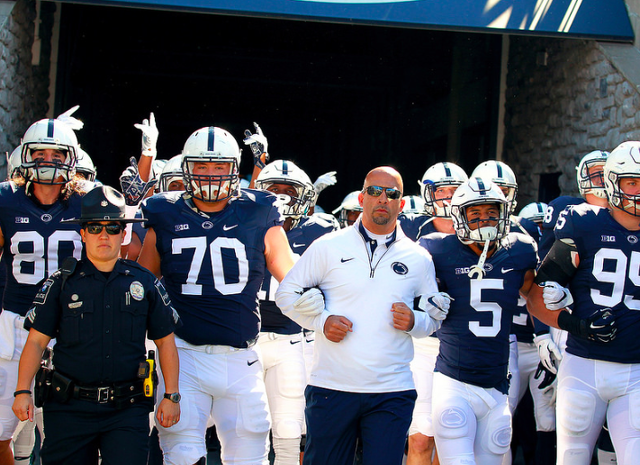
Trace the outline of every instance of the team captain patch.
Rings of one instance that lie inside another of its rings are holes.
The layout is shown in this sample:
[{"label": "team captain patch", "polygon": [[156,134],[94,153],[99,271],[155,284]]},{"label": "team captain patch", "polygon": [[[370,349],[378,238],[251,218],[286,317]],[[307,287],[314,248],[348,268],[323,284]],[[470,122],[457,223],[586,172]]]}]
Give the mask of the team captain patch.
[{"label": "team captain patch", "polygon": [[45,303],[48,295],[50,291],[51,287],[54,282],[52,279],[47,279],[41,288],[35,296],[34,301],[35,304],[39,304],[41,305]]},{"label": "team captain patch", "polygon": [[135,281],[131,283],[130,288],[130,293],[131,295],[135,300],[140,301],[144,298],[144,288],[142,284],[138,281]]}]

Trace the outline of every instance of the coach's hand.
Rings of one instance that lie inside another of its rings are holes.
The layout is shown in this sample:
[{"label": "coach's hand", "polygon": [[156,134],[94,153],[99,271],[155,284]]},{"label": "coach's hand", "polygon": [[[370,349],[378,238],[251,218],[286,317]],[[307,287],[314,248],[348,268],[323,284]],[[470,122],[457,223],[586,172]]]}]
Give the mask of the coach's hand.
[{"label": "coach's hand", "polygon": [[324,335],[329,341],[337,343],[342,341],[346,336],[348,332],[352,332],[352,323],[347,317],[336,315],[332,315],[327,318],[324,325]]},{"label": "coach's hand", "polygon": [[393,312],[393,327],[402,331],[409,331],[413,328],[415,321],[415,317],[413,312],[405,303],[401,302],[397,302],[392,305],[391,311]]}]

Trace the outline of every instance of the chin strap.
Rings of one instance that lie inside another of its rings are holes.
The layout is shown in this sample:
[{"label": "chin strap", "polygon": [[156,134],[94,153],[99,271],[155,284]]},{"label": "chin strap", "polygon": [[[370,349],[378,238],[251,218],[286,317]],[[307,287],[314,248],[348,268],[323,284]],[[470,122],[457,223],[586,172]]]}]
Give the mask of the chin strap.
[{"label": "chin strap", "polygon": [[477,274],[477,279],[482,280],[485,274],[484,266],[487,256],[489,250],[491,245],[491,241],[487,240],[484,242],[484,246],[482,254],[481,254],[478,262],[476,265],[472,266],[468,274],[469,277],[473,279]]}]

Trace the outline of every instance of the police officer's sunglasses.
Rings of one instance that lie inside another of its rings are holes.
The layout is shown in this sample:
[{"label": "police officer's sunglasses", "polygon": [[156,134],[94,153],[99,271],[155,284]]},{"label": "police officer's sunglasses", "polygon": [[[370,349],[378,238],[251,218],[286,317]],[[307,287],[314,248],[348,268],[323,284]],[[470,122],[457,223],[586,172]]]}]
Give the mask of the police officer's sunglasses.
[{"label": "police officer's sunglasses", "polygon": [[103,224],[95,223],[89,223],[85,225],[86,231],[90,234],[96,235],[101,233],[104,228],[109,235],[116,235],[121,233],[123,229],[122,225],[118,223]]},{"label": "police officer's sunglasses", "polygon": [[381,196],[383,191],[385,192],[388,199],[391,200],[396,200],[402,198],[402,193],[400,190],[393,188],[389,188],[378,186],[370,185],[363,190],[369,195],[373,197],[377,197]]}]

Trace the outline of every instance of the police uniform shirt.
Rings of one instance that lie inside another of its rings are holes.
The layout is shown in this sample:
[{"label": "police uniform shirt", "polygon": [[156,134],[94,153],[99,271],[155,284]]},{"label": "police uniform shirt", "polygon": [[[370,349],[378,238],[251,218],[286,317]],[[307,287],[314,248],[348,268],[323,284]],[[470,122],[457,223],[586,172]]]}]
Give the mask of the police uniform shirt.
[{"label": "police uniform shirt", "polygon": [[478,256],[470,247],[461,243],[457,236],[436,233],[421,238],[419,244],[426,248],[432,255],[440,288],[452,297],[449,313],[438,331],[440,342],[440,352],[437,358],[435,370],[462,382],[485,388],[495,388],[506,394],[508,389],[509,336],[513,314],[516,310],[520,291],[527,271],[536,269],[537,255],[534,242],[530,237],[519,234],[510,234],[501,241],[501,247],[484,263],[485,275],[482,280],[468,277],[470,268],[478,263]]},{"label": "police uniform shirt", "polygon": [[640,363],[640,231],[629,231],[613,219],[610,213],[607,209],[585,203],[570,207],[556,225],[555,232],[556,239],[571,238],[575,243],[579,258],[579,265],[571,280],[569,288],[574,298],[573,314],[585,319],[599,308],[611,308],[616,318],[618,332],[614,340],[605,344],[592,342],[569,335],[567,342],[567,352],[585,358],[621,363]]},{"label": "police uniform shirt", "polygon": [[55,369],[82,385],[97,386],[136,380],[139,363],[146,359],[145,336],[153,340],[160,339],[174,332],[179,320],[163,287],[149,271],[132,261],[119,259],[108,278],[87,259],[78,262],[74,273],[68,279],[61,290],[62,276],[59,271],[46,280],[38,293],[25,321],[25,328],[32,327],[48,336],[56,339],[53,362]]},{"label": "police uniform shirt", "polygon": [[231,198],[222,212],[206,213],[197,211],[181,192],[160,193],[145,200],[142,206],[143,216],[148,219],[144,226],[153,228],[156,235],[156,247],[161,258],[161,272],[168,292],[184,324],[175,334],[184,340],[193,345],[225,345],[240,348],[250,347],[257,337],[260,327],[260,320],[257,295],[262,283],[266,266],[264,238],[269,228],[283,224],[283,218],[276,205],[277,197],[271,193],[258,190],[242,189],[240,196]]},{"label": "police uniform shirt", "polygon": [[66,201],[59,200],[49,206],[40,205],[26,195],[24,187],[19,187],[13,182],[0,183],[0,227],[4,236],[3,261],[6,268],[6,286],[3,299],[3,309],[25,316],[35,296],[45,279],[59,268],[66,257],[73,256],[79,260],[82,250],[82,241],[79,233],[80,225],[71,223],[61,223],[61,220],[80,216],[81,196],[74,194]]},{"label": "police uniform shirt", "polygon": [[[266,268],[262,289],[259,294],[260,301],[261,331],[287,335],[300,333],[301,329],[299,325],[282,313],[275,303],[275,293],[278,287],[278,282]],[[319,237],[339,229],[339,225],[319,216],[302,217],[298,225],[287,232],[287,238],[290,246],[295,256],[300,257],[309,246]]]}]

